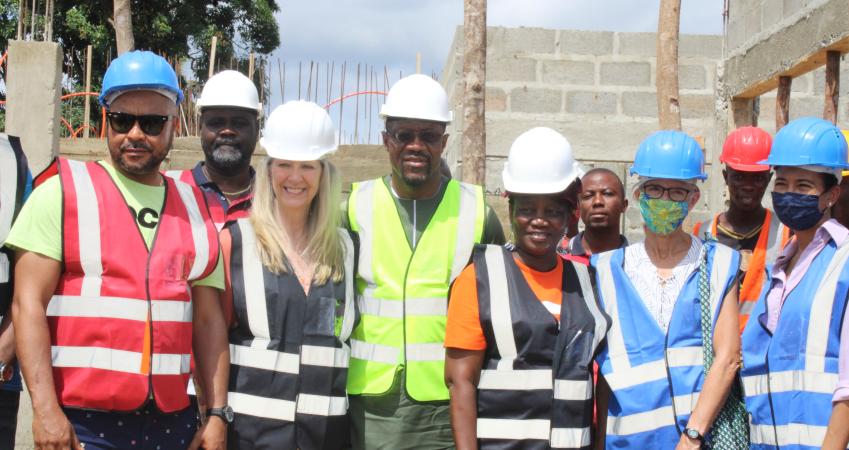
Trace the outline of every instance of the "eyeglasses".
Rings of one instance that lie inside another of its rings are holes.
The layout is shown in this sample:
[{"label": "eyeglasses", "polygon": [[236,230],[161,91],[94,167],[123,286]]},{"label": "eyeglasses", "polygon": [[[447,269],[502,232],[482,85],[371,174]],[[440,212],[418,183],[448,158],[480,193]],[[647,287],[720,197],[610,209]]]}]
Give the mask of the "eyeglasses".
[{"label": "eyeglasses", "polygon": [[646,196],[651,199],[659,199],[663,197],[665,193],[668,193],[669,200],[678,202],[687,200],[688,196],[692,191],[688,189],[679,187],[671,187],[669,188],[654,184],[644,185],[642,189]]},{"label": "eyeglasses", "polygon": [[430,147],[436,145],[442,140],[444,133],[427,130],[421,132],[417,132],[408,130],[402,130],[393,132],[387,131],[385,132],[397,142],[405,146],[413,143],[417,137],[419,141]]},{"label": "eyeglasses", "polygon": [[143,133],[149,136],[158,136],[162,131],[165,124],[172,116],[164,115],[135,115],[126,113],[109,111],[105,114],[112,129],[118,133],[128,133],[137,122]]}]

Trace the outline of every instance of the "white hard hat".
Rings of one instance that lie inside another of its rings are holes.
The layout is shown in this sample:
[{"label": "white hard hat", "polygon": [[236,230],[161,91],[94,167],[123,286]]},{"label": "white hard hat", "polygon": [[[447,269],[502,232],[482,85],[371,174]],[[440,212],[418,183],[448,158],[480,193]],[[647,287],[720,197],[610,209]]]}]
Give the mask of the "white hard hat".
[{"label": "white hard hat", "polygon": [[237,71],[231,70],[226,70],[216,74],[209,79],[204,86],[200,97],[196,103],[199,110],[208,107],[236,107],[254,110],[260,113],[262,108],[259,101],[257,89],[253,82],[248,77]]},{"label": "white hard hat", "polygon": [[325,109],[314,103],[301,100],[293,100],[279,106],[273,110],[267,119],[259,143],[266,151],[270,158],[298,161],[307,161],[318,160],[337,149],[337,139],[334,125]]},{"label": "white hard hat", "polygon": [[386,102],[381,106],[380,117],[384,119],[391,118],[403,118],[424,120],[448,123],[453,120],[453,112],[449,110],[448,99],[446,92],[440,84],[430,77],[419,74],[414,74],[398,80],[390,89],[386,97]]},{"label": "white hard hat", "polygon": [[581,172],[581,168],[574,158],[571,146],[566,138],[555,130],[545,127],[536,127],[525,132],[515,139],[510,149],[508,159],[502,174],[503,182],[505,190],[511,193],[542,194],[551,194],[563,192],[568,186],[578,178]]}]

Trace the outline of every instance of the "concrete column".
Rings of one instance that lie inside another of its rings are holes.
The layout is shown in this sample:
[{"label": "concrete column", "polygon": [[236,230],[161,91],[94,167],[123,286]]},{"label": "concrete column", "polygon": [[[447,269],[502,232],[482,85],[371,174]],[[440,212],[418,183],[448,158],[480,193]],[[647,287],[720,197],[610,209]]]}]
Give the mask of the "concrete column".
[{"label": "concrete column", "polygon": [[7,93],[6,114],[6,133],[20,137],[23,149],[27,156],[33,175],[44,169],[54,157],[58,155],[59,141],[62,52],[60,45],[52,42],[24,41],[11,40],[8,54],[8,74],[6,80]]}]

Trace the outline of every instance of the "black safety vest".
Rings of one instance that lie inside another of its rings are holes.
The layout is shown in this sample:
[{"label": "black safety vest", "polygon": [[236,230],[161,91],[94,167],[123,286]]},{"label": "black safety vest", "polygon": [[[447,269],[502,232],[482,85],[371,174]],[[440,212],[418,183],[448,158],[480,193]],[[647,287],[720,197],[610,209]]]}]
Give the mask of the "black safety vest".
[{"label": "black safety vest", "polygon": [[346,231],[339,230],[346,247],[346,277],[341,283],[328,282],[321,286],[313,285],[306,297],[296,276],[291,272],[276,275],[265,268],[256,252],[256,239],[248,219],[241,219],[226,226],[232,237],[230,270],[236,326],[229,333],[231,366],[229,383],[228,402],[235,412],[235,419],[229,430],[229,449],[342,449],[348,437],[348,427],[346,387],[350,351],[347,341],[356,320],[354,301],[353,274],[354,249]]},{"label": "black safety vest", "polygon": [[593,400],[592,364],[594,356],[609,326],[609,320],[597,305],[588,268],[583,265],[564,261],[562,286],[563,292],[559,323],[534,294],[509,251],[498,246],[477,246],[473,255],[477,280],[480,320],[487,343],[483,368],[478,385],[478,411],[477,432],[481,449],[540,449],[561,448],[590,449],[592,442]]},{"label": "black safety vest", "polygon": [[0,290],[0,321],[6,313],[11,303],[13,289],[12,282],[11,263],[14,259],[14,254],[12,250],[2,246],[8,235],[14,220],[22,207],[26,184],[28,165],[18,137],[0,134],[0,248]]}]

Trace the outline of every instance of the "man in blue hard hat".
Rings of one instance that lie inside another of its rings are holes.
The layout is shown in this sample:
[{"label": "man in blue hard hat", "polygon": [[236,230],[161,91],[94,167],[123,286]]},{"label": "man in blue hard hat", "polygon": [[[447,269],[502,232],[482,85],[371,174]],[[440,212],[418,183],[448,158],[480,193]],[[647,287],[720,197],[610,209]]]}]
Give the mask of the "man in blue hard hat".
[{"label": "man in blue hard hat", "polygon": [[[33,437],[37,448],[188,448],[225,449],[227,423],[232,420],[232,412],[226,405],[229,359],[226,330],[218,298],[224,282],[216,231],[199,190],[160,174],[160,165],[170,151],[181,94],[174,71],[166,61],[152,52],[127,52],[111,63],[104,77],[100,101],[107,111],[108,160],[84,162],[59,159],[58,175],[40,185],[22,210],[5,243],[17,250],[13,315],[19,359],[33,403]],[[186,393],[192,355],[196,364],[195,373],[207,388],[210,420],[198,429],[197,414]]]}]

